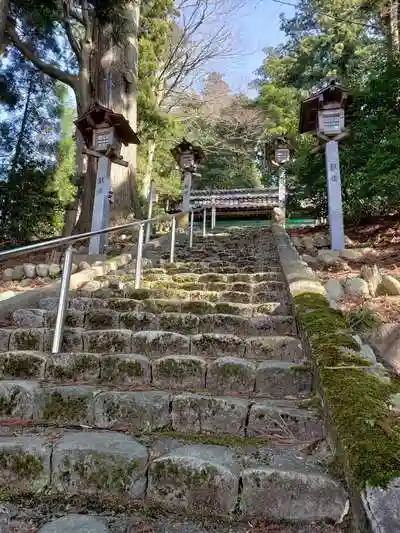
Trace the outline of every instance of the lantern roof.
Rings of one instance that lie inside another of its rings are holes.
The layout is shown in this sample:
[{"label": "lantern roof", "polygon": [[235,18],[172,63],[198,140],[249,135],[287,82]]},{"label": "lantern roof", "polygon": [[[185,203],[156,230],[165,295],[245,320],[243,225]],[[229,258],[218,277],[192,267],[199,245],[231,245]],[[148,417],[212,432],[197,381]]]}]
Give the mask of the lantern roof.
[{"label": "lantern roof", "polygon": [[337,104],[345,110],[352,101],[352,97],[348,90],[334,79],[331,79],[328,85],[314,93],[308,98],[301,103],[300,118],[299,130],[300,134],[310,132],[316,131],[318,122],[318,111],[326,105],[329,104]]},{"label": "lantern roof", "polygon": [[132,144],[140,144],[140,141],[137,135],[130,125],[129,122],[122,114],[113,112],[111,109],[102,105],[95,101],[74,123],[82,135],[87,146],[91,148],[92,142],[93,130],[108,127],[114,127],[117,138],[125,145]]},{"label": "lantern roof", "polygon": [[194,154],[194,158],[197,165],[204,157],[204,153],[203,149],[199,146],[197,146],[183,138],[183,140],[173,148],[170,151],[175,160],[179,163],[179,155],[185,152],[190,152]]}]

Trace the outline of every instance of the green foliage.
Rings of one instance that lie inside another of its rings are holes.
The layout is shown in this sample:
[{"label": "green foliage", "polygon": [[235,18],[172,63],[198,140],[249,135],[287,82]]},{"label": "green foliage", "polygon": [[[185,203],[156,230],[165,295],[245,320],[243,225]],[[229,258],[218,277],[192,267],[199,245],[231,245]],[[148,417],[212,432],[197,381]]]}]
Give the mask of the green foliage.
[{"label": "green foliage", "polygon": [[334,0],[328,3],[321,0],[301,0],[297,5],[295,16],[290,20],[282,18],[282,27],[287,39],[285,44],[275,49],[266,49],[266,58],[258,73],[258,96],[256,101],[266,114],[265,137],[285,133],[296,146],[294,161],[287,169],[288,202],[290,211],[297,212],[306,207],[311,216],[327,216],[326,182],[323,143],[318,151],[318,142],[309,134],[300,137],[298,133],[299,103],[330,76],[336,76],[347,86],[354,96],[354,102],[346,119],[351,134],[341,143],[340,156],[344,212],[346,218],[356,222],[367,216],[387,214],[398,211],[400,204],[399,106],[398,100],[400,73],[400,63],[387,38],[387,30],[377,23],[382,5],[378,2],[365,3],[361,0]]}]

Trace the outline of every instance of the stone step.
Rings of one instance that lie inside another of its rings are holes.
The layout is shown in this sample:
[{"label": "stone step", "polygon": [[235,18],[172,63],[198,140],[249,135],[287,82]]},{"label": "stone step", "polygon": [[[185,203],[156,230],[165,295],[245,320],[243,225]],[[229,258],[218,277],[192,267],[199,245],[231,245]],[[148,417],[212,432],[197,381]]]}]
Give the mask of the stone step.
[{"label": "stone step", "polygon": [[[50,438],[34,435],[0,439],[0,451],[5,467],[0,482],[0,488],[11,498],[23,492],[39,502],[43,490],[49,496],[73,496],[77,499],[101,502],[107,497],[118,498],[118,507],[129,506],[136,502],[175,513],[204,518],[228,517],[237,521],[258,518],[311,522],[322,520],[338,522],[345,508],[347,495],[339,483],[329,476],[316,464],[295,456],[290,450],[270,453],[262,447],[258,452],[262,459],[247,454],[229,445],[193,444],[167,439],[148,444],[118,432],[109,431],[97,432],[72,431]],[[100,527],[102,522],[86,516],[73,518],[68,527],[65,517],[58,519],[58,525],[43,526],[42,533],[63,533],[75,531],[89,531],[106,533],[107,529]]]},{"label": "stone step", "polygon": [[185,434],[199,434],[228,435],[245,438],[285,439],[291,441],[311,441],[323,438],[324,434],[322,425],[317,413],[304,408],[299,408],[295,402],[262,398],[252,398],[226,396],[216,396],[208,392],[188,392],[157,390],[122,390],[84,385],[63,385],[27,380],[0,380],[0,419],[4,424],[11,423],[16,427],[25,421],[38,426],[55,425],[59,427],[82,426],[100,429],[116,429],[136,434],[167,431]]},{"label": "stone step", "polygon": [[[186,273],[188,272],[201,274],[208,272],[228,274],[239,274],[241,273],[256,274],[260,272],[260,268],[253,264],[239,267],[232,263],[225,265],[215,265],[212,263],[208,263],[198,262],[191,265],[187,263],[176,263],[163,265],[163,268],[170,274]],[[279,262],[273,263],[263,264],[263,270],[270,272],[281,272],[281,267]]]},{"label": "stone step", "polygon": [[[215,333],[233,333],[239,336],[296,335],[296,325],[293,317],[286,315],[259,315],[252,318],[229,314],[215,313],[205,314],[197,316],[191,313],[173,312],[152,313],[144,311],[135,311],[119,312],[109,308],[94,308],[86,311],[67,309],[65,325],[70,328],[105,329],[129,329],[136,332],[144,330],[157,330],[172,331],[184,334]],[[11,316],[10,325],[17,328],[54,328],[58,311],[49,311],[42,309],[22,309],[13,312]]]},{"label": "stone step", "polygon": [[0,379],[37,379],[52,382],[97,384],[116,386],[123,388],[140,388],[151,387],[172,390],[197,390],[206,389],[217,394],[238,394],[252,396],[278,398],[286,396],[296,396],[308,394],[311,388],[311,372],[304,360],[300,344],[296,339],[288,337],[272,337],[266,342],[261,339],[249,340],[249,345],[253,343],[246,359],[231,355],[214,353],[201,355],[180,354],[166,355],[162,353],[157,357],[150,353],[98,353],[78,351],[55,354],[44,351],[10,351],[0,352]]},{"label": "stone step", "polygon": [[[58,518],[54,518],[51,513],[44,517],[42,512],[40,518],[36,518],[36,512],[32,510],[30,516],[25,509],[21,510],[19,517],[14,508],[10,513],[12,517],[9,522],[12,531],[18,531],[18,533],[33,533],[32,524],[36,525],[35,533],[75,533],[79,532],[86,533],[249,533],[249,524],[242,521],[235,523],[231,521],[226,522],[219,520],[202,520],[198,522],[163,513],[161,518],[152,518],[144,512],[140,514],[136,512],[133,517],[122,513],[103,512],[99,515],[91,514],[84,514],[86,510],[82,504],[82,508],[72,514],[66,507],[64,517],[57,513]],[[261,532],[263,527],[265,532],[294,533],[343,533],[343,529],[339,526],[334,526],[321,521],[306,525],[291,522],[284,524],[267,520],[253,520],[251,524]],[[76,514],[79,510],[82,514]]]},{"label": "stone step", "polygon": [[[135,332],[130,329],[105,329],[87,330],[80,328],[65,328],[63,336],[63,352],[82,352],[110,354],[121,353],[141,353],[154,357],[159,357],[165,355],[192,355],[210,358],[222,356],[231,356],[250,359],[267,359],[273,353],[272,359],[285,359],[287,349],[292,350],[297,341],[292,341],[292,337],[272,336],[255,336],[241,337],[233,334],[223,333],[202,333],[191,335],[185,335],[171,331],[159,330],[143,330]],[[17,329],[0,329],[0,352],[25,350],[32,351],[39,350],[50,351],[54,332],[51,328],[19,328]],[[256,323],[251,326],[252,332],[263,323]]]},{"label": "stone step", "polygon": [[[270,281],[284,281],[283,275],[280,271],[262,272],[258,272],[253,274],[245,273],[236,273],[230,274],[212,273],[198,274],[188,271],[173,274],[169,273],[165,268],[151,268],[143,270],[143,280],[158,281],[164,279],[179,282],[196,282],[201,279],[204,280],[217,282],[232,283],[240,282],[245,283],[256,283]],[[124,270],[123,272],[132,272],[129,270]]]},{"label": "stone step", "polygon": [[[69,302],[69,308],[80,311],[86,311],[94,309],[111,309],[120,312],[144,312],[161,313],[165,312],[178,313],[189,313],[194,315],[213,314],[228,314],[249,317],[261,315],[289,315],[290,311],[289,304],[280,302],[268,302],[261,304],[246,304],[225,302],[217,303],[193,300],[188,301],[161,299],[155,299],[137,300],[129,298],[110,298],[106,299],[81,297],[82,298],[71,298]],[[39,308],[50,311],[56,311],[58,304],[58,298],[43,298],[39,303]]]},{"label": "stone step", "polygon": [[260,292],[254,294],[241,291],[226,291],[222,292],[212,291],[173,289],[149,289],[143,288],[139,289],[135,289],[133,281],[124,284],[124,289],[102,288],[93,291],[85,289],[77,290],[76,295],[82,297],[107,298],[129,298],[138,300],[159,299],[167,299],[185,301],[198,301],[213,302],[255,304],[261,304],[267,302],[274,302],[278,301],[288,302],[288,297],[286,291],[282,291],[278,289],[265,289],[265,287],[260,288]]}]

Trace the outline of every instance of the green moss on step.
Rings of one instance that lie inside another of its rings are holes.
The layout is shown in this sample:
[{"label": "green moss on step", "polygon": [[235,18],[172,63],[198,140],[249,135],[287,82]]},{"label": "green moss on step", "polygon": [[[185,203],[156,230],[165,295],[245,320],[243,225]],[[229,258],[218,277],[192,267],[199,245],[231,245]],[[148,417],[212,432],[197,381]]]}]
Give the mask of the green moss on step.
[{"label": "green moss on step", "polygon": [[114,458],[110,461],[101,454],[92,453],[90,457],[75,463],[73,467],[75,473],[79,475],[83,483],[91,488],[100,491],[115,491],[120,492],[125,491],[130,487],[132,477],[140,468],[140,462],[135,459],[128,463],[125,461]]},{"label": "green moss on step", "polygon": [[65,423],[72,422],[78,422],[83,418],[85,418],[87,407],[86,399],[83,397],[64,397],[58,392],[53,392],[48,396],[46,405],[43,411],[43,419],[47,422]]},{"label": "green moss on step", "polygon": [[17,475],[21,479],[33,479],[41,475],[44,469],[42,462],[39,458],[27,453],[20,451],[16,452],[15,450],[12,451],[0,451],[0,470],[7,470]]},{"label": "green moss on step", "polygon": [[178,360],[171,358],[167,359],[157,361],[157,365],[159,374],[164,377],[182,379],[186,376],[192,376],[199,372],[199,362],[191,359],[184,359]]},{"label": "green moss on step", "polygon": [[87,372],[92,372],[98,370],[99,366],[98,360],[95,355],[85,354],[75,355],[73,360],[66,365],[60,365],[56,364],[49,369],[49,371],[54,378],[61,381],[68,380],[74,380],[78,379]]},{"label": "green moss on step", "polygon": [[346,355],[349,349],[358,353],[359,347],[354,345],[347,318],[337,311],[330,308],[328,301],[320,294],[307,293],[294,296],[294,303],[298,322],[310,346],[312,359],[316,366],[321,393],[337,437],[339,456],[347,478],[360,489],[369,486],[386,486],[392,479],[400,476],[400,422],[395,417],[390,407],[390,397],[397,388],[396,382],[386,383],[381,381],[373,373],[362,370],[365,363],[355,354]]},{"label": "green moss on step", "polygon": [[11,377],[23,379],[26,379],[40,375],[42,364],[43,366],[43,360],[33,354],[25,353],[19,354],[0,354],[0,371],[4,377]]},{"label": "green moss on step", "polygon": [[19,390],[15,388],[10,392],[10,396],[8,397],[5,395],[0,397],[0,416],[2,417],[7,416],[11,416],[16,408],[18,403]]}]

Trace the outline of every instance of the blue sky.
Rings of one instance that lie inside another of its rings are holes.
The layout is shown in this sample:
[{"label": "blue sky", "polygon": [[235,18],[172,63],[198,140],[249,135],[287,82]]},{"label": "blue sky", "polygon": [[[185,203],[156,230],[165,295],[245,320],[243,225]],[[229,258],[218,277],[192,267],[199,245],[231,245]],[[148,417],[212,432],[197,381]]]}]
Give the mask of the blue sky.
[{"label": "blue sky", "polygon": [[[232,58],[222,58],[213,62],[213,67],[221,73],[226,81],[231,87],[233,92],[248,92],[248,85],[255,77],[254,73],[261,65],[264,57],[263,48],[271,46],[275,46],[284,41],[284,35],[280,30],[279,14],[283,13],[288,16],[292,16],[295,9],[289,6],[277,3],[272,0],[246,0],[246,6],[236,13],[230,16],[232,26],[238,45],[237,54]],[[291,0],[295,4],[295,0]]]}]

